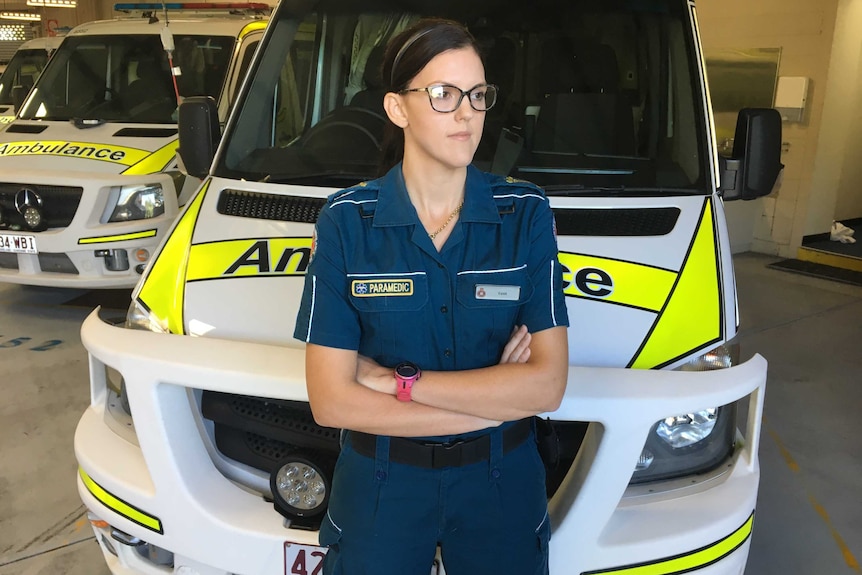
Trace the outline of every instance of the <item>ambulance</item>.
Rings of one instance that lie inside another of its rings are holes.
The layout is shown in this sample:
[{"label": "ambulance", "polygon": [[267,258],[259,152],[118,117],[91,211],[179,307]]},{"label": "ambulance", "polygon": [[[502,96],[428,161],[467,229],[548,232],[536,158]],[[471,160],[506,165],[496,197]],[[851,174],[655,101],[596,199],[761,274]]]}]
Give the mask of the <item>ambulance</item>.
[{"label": "ambulance", "polygon": [[[686,0],[491,1],[281,0],[222,135],[215,104],[204,99],[188,99],[181,105],[179,147],[186,169],[204,180],[148,264],[124,318],[97,309],[83,323],[81,335],[90,359],[90,402],[75,431],[78,488],[106,562],[115,574],[319,575],[326,549],[319,546],[318,531],[327,503],[340,431],[317,426],[307,403],[303,344],[292,337],[317,216],[330,193],[376,177],[382,137],[380,51],[389,39],[423,15],[464,21],[482,48],[487,80],[500,88],[499,104],[489,111],[474,165],[504,177],[530,180],[542,186],[554,211],[570,327],[568,386],[560,409],[543,415],[551,524],[550,571],[553,575],[742,575],[755,523],[759,476],[758,454],[767,368],[764,357],[740,350],[735,339],[740,321],[724,204],[770,194],[780,172],[781,117],[772,109],[741,110],[732,157],[718,157],[694,2]],[[428,570],[437,575],[446,571],[439,557]],[[400,320],[407,338],[416,324]]]},{"label": "ambulance", "polygon": [[15,102],[13,90],[22,97],[27,94],[44,68],[51,54],[60,44],[63,38],[56,36],[33,39],[26,41],[17,49],[0,77],[0,125],[10,123],[15,117]]},{"label": "ambulance", "polygon": [[18,110],[17,116],[0,135],[0,282],[60,287],[99,288],[132,288],[140,277],[148,260],[183,206],[202,182],[184,173],[176,159],[178,103],[188,96],[209,96],[215,100],[220,119],[225,119],[251,58],[262,37],[270,7],[265,4],[134,4],[116,4],[117,19],[82,24],[69,32]]}]

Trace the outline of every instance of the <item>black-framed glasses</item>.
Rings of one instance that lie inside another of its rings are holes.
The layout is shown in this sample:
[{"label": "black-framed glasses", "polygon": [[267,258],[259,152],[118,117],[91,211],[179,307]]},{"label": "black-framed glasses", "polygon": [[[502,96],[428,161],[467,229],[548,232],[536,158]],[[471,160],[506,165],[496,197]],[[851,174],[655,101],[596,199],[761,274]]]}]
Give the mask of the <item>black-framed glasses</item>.
[{"label": "black-framed glasses", "polygon": [[441,113],[451,113],[459,108],[464,96],[468,96],[468,101],[473,109],[480,112],[484,112],[490,110],[496,102],[498,89],[494,84],[480,84],[466,91],[454,86],[446,84],[436,84],[423,88],[403,89],[398,93],[402,94],[412,92],[427,92],[432,109]]}]

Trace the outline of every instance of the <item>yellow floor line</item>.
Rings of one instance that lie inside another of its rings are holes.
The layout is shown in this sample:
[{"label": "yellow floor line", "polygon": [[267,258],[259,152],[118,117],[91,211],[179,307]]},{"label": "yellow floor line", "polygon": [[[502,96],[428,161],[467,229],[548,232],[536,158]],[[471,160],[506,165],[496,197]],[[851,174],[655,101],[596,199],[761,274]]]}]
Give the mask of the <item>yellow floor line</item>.
[{"label": "yellow floor line", "polygon": [[809,493],[809,500],[815,510],[827,525],[841,552],[848,566],[858,572],[860,572],[860,565],[847,546],[843,539],[832,524],[829,516],[824,507]]},{"label": "yellow floor line", "polygon": [[[815,511],[825,523],[837,545],[843,557],[846,564],[855,572],[862,573],[862,569],[859,562],[852,553],[841,536],[833,525],[829,516],[825,509],[817,500],[810,491],[806,486],[806,490],[809,501]],[[773,430],[769,428],[768,432],[777,446],[789,469],[794,473],[799,473],[801,468],[784,445],[778,434]]]}]

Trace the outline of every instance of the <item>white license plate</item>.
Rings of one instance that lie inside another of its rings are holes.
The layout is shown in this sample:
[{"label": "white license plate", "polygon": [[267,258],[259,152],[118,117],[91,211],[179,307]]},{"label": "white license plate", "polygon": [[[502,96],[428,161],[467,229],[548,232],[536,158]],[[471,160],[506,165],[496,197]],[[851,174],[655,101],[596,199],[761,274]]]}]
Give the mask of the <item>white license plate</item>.
[{"label": "white license plate", "polygon": [[285,575],[322,575],[323,562],[327,549],[322,547],[285,542],[284,546],[285,568]]},{"label": "white license plate", "polygon": [[[284,546],[285,568],[285,575],[322,575],[323,562],[327,549],[322,547],[285,542]],[[440,575],[439,559],[435,559],[430,571],[430,575]]]},{"label": "white license plate", "polygon": [[36,240],[36,236],[27,235],[0,233],[0,252],[15,253],[37,254]]}]

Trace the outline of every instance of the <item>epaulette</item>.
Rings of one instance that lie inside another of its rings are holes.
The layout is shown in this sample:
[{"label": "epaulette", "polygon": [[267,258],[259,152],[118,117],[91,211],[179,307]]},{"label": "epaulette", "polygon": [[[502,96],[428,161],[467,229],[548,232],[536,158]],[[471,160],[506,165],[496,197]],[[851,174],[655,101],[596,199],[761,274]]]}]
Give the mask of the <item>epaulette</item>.
[{"label": "epaulette", "polygon": [[514,178],[510,176],[504,176],[489,174],[489,184],[496,192],[500,188],[521,188],[536,192],[544,196],[544,192],[542,188],[532,182],[525,180]]},{"label": "epaulette", "polygon": [[330,206],[340,202],[350,202],[352,203],[376,200],[380,187],[380,179],[376,179],[362,182],[353,186],[339,191],[332,194],[328,197],[327,202]]}]

